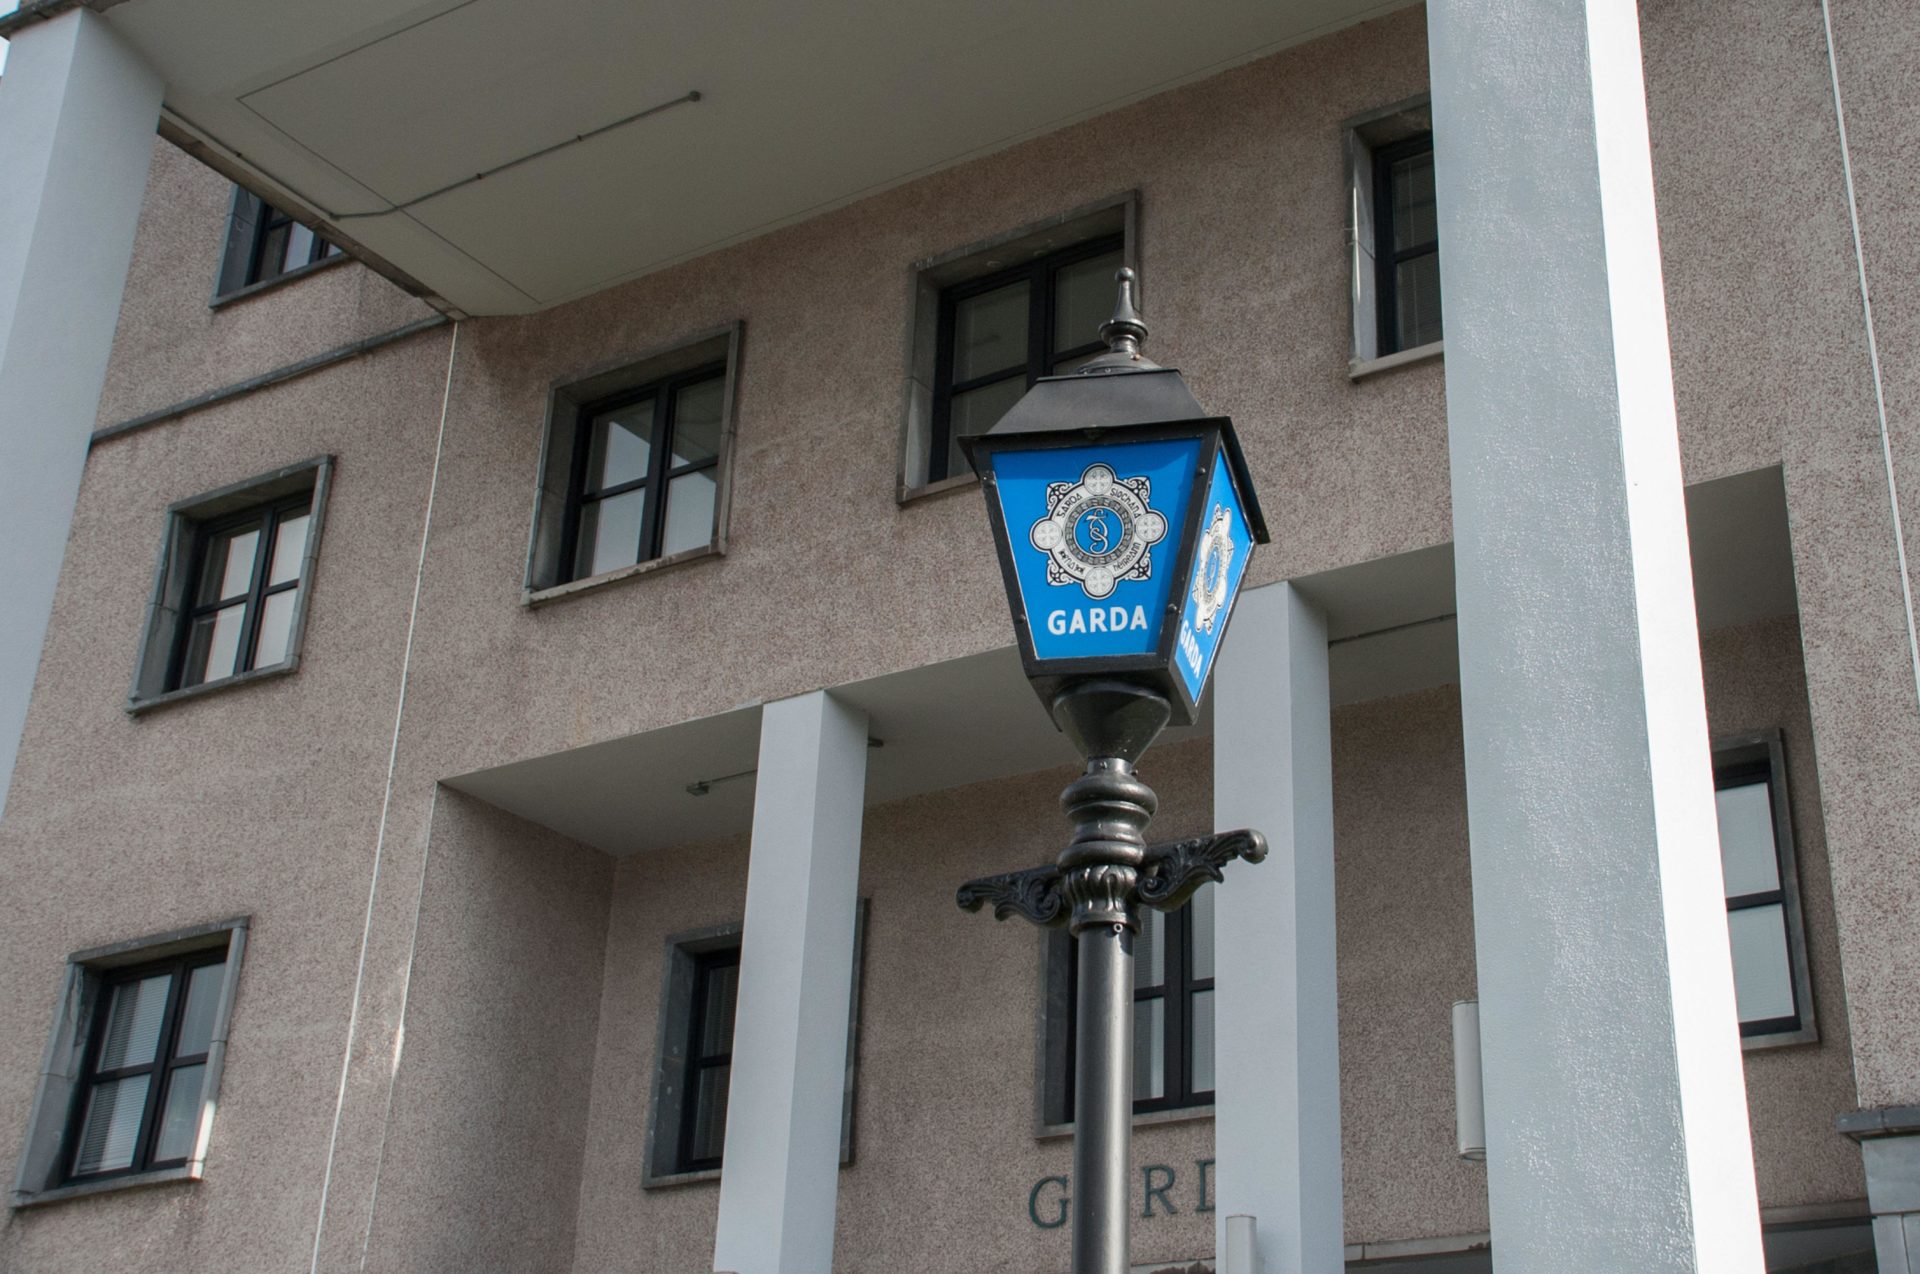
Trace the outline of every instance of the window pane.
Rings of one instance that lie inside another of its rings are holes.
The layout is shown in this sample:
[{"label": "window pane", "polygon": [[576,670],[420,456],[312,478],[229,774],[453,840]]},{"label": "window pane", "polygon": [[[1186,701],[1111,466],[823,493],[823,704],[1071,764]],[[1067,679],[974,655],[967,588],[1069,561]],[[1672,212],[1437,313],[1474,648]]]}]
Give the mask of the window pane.
[{"label": "window pane", "polygon": [[226,969],[225,962],[196,967],[190,974],[181,1026],[174,1050],[175,1057],[193,1056],[207,1052],[211,1041],[214,1017]]},{"label": "window pane", "polygon": [[291,222],[282,222],[265,234],[257,268],[251,282],[259,282],[274,278],[284,271],[283,265],[291,226]]},{"label": "window pane", "polygon": [[315,237],[311,229],[298,223],[289,225],[284,260],[279,272],[289,271],[313,261]]},{"label": "window pane", "polygon": [[1401,251],[1437,241],[1437,223],[1433,155],[1429,151],[1394,162],[1389,177],[1393,198],[1394,250]]},{"label": "window pane", "polygon": [[154,1059],[172,977],[166,973],[155,976],[116,985],[113,989],[108,1020],[97,1069],[103,1071],[150,1064]]},{"label": "window pane", "polygon": [[1190,935],[1191,969],[1190,978],[1197,980],[1214,978],[1214,909],[1215,897],[1212,884],[1203,885],[1187,905],[1188,929]]},{"label": "window pane", "polygon": [[1214,1060],[1214,992],[1209,990],[1192,993],[1190,1001],[1190,1019],[1192,1030],[1192,1066],[1190,1088],[1194,1093],[1209,1092],[1215,1088]]},{"label": "window pane", "polygon": [[668,503],[661,551],[662,555],[707,546],[713,539],[716,491],[715,470],[708,468],[674,478],[668,484]]},{"label": "window pane", "polygon": [[1116,251],[1063,267],[1054,276],[1055,327],[1052,348],[1059,351],[1098,341],[1100,326],[1112,315],[1118,294],[1115,275],[1122,262],[1121,252]]},{"label": "window pane", "polygon": [[1164,1036],[1165,1000],[1157,998],[1136,1001],[1134,1007],[1134,1097],[1135,1101],[1156,1099],[1165,1096],[1165,1041]]},{"label": "window pane", "polygon": [[721,1065],[697,1070],[695,1080],[693,1129],[689,1147],[690,1155],[694,1160],[720,1159],[723,1150],[731,1066]]},{"label": "window pane", "polygon": [[252,666],[256,668],[269,667],[286,659],[298,589],[291,589],[267,596],[263,605],[254,661]]},{"label": "window pane", "polygon": [[704,993],[701,1005],[702,1035],[696,1044],[698,1058],[730,1053],[737,996],[739,967],[736,963],[709,968],[705,978]]},{"label": "window pane", "polygon": [[75,1176],[124,1169],[132,1165],[151,1075],[143,1074],[95,1085],[90,1091],[73,1169]]},{"label": "window pane", "polygon": [[286,582],[298,578],[305,549],[310,520],[310,514],[303,512],[282,518],[277,528],[268,580],[269,586]]},{"label": "window pane", "polygon": [[596,417],[590,431],[590,445],[587,474],[587,491],[595,491],[646,478],[650,458],[654,403],[650,399]]},{"label": "window pane", "polygon": [[953,383],[959,383],[998,371],[1027,364],[1029,285],[1023,280],[958,302],[955,307],[953,365]]},{"label": "window pane", "polygon": [[1399,350],[1412,349],[1441,339],[1442,331],[1440,305],[1438,253],[1430,253],[1396,265],[1396,320]]},{"label": "window pane", "polygon": [[1726,894],[1729,898],[1779,889],[1778,858],[1773,826],[1770,786],[1765,780],[1716,790],[1719,835]]},{"label": "window pane", "polygon": [[260,527],[256,524],[220,533],[210,540],[196,600],[198,606],[243,597],[251,588]]},{"label": "window pane", "polygon": [[227,677],[235,672],[246,605],[241,602],[193,621],[181,686],[190,686]]},{"label": "window pane", "polygon": [[639,560],[639,542],[642,523],[646,508],[647,488],[642,488],[610,498],[589,502],[582,510],[575,578],[583,578],[634,564]]},{"label": "window pane", "polygon": [[971,471],[957,444],[958,438],[985,433],[1026,393],[1027,384],[1025,376],[1015,375],[1006,380],[955,396],[951,401],[948,474],[953,475],[965,474]]},{"label": "window pane", "polygon": [[200,1098],[205,1069],[204,1063],[177,1068],[168,1079],[168,1089],[163,1102],[160,1131],[153,1155],[155,1161],[184,1159],[192,1153],[197,1135],[201,1105]]},{"label": "window pane", "polygon": [[678,466],[714,458],[719,454],[724,378],[716,376],[681,388],[675,396],[671,465]]},{"label": "window pane", "polygon": [[1134,988],[1141,989],[1159,986],[1165,981],[1165,944],[1166,914],[1143,906],[1140,910],[1140,929],[1134,944]]},{"label": "window pane", "polygon": [[1785,930],[1784,907],[1778,903],[1729,912],[1729,930],[1735,978],[1738,1015],[1742,1022],[1794,1016],[1792,980]]}]

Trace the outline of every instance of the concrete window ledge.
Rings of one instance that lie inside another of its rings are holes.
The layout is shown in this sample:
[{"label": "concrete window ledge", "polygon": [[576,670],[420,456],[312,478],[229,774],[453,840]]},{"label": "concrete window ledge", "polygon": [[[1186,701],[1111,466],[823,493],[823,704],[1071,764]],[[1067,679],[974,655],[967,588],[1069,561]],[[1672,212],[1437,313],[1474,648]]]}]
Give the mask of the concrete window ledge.
[{"label": "concrete window ledge", "polygon": [[1378,357],[1349,362],[1349,380],[1358,381],[1367,377],[1399,368],[1440,358],[1444,355],[1444,341],[1437,341],[1417,347]]}]

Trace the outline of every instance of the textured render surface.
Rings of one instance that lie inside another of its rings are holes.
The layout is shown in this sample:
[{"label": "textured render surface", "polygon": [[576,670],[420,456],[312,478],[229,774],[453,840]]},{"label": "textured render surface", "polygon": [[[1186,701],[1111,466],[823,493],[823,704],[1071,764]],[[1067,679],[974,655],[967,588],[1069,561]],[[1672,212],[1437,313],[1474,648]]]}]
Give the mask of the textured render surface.
[{"label": "textured render surface", "polygon": [[404,1023],[365,1268],[370,1271],[505,1270],[560,1273],[572,1269],[574,1210],[578,1202],[601,996],[592,971],[603,965],[614,864],[606,856],[447,789],[437,797]]},{"label": "textured render surface", "polygon": [[[16,1213],[0,1225],[0,1269],[95,1268],[103,1250],[251,1271],[308,1269],[351,1007],[359,1012],[328,1190],[320,1269],[356,1269],[371,1216],[402,1265],[465,1200],[400,1190],[380,1170],[387,1114],[393,1067],[417,917],[450,949],[472,941],[427,849],[435,779],[731,707],[1002,645],[1009,639],[975,492],[895,505],[909,262],[1131,187],[1141,190],[1144,299],[1159,359],[1185,368],[1201,400],[1238,418],[1276,535],[1254,583],[1447,540],[1450,514],[1438,363],[1349,383],[1340,119],[1425,89],[1425,31],[1412,10],[1069,129],[540,317],[463,325],[398,766],[383,826],[381,804],[448,346],[444,332],[98,449],[91,458],[0,850],[0,896],[20,900],[0,936],[0,1010],[25,1027],[0,1036],[0,1161],[15,1156],[65,952],[243,911],[256,917],[206,1181]],[[1912,887],[1920,764],[1912,685],[1817,17],[1736,0],[1655,0],[1643,15],[1684,460],[1696,479],[1785,460],[1817,759],[1787,731],[1824,1041],[1747,1059],[1763,1202],[1858,1197],[1857,1171],[1823,1131],[1844,1095],[1847,1000],[1873,1010],[1861,1047],[1862,1101],[1906,1099],[1917,1057],[1910,923],[1888,891]],[[1064,1266],[1065,1233],[1030,1226],[1025,1192],[1070,1161],[1068,1144],[1030,1136],[1036,939],[951,909],[953,883],[1055,851],[1057,773],[871,811],[861,889],[873,898],[857,1163],[842,1173],[840,1251],[874,1250],[874,1269],[990,1251],[1011,1268]],[[737,318],[745,319],[731,552],[533,611],[518,606],[549,382]],[[167,503],[325,450],[341,457],[300,674],[129,721],[122,710]],[[205,309],[226,214],[227,183],[161,147],[100,417],[105,424],[403,322],[424,311],[376,277],[342,265],[213,312]],[[739,914],[741,844],[679,851],[684,881],[617,867],[577,1232],[578,1270],[701,1268],[716,1188],[637,1189],[662,935]],[[1402,1143],[1347,1099],[1346,1162],[1392,1165],[1399,1191],[1349,1177],[1349,1239],[1469,1232],[1486,1224],[1470,1170],[1453,1160],[1445,1011],[1471,970],[1471,922],[1458,899],[1452,938],[1416,936],[1434,965],[1430,1025],[1390,963],[1342,926],[1344,1076],[1418,1128]],[[1178,1168],[1181,1215],[1136,1222],[1141,1254],[1171,1261],[1209,1248],[1212,1218],[1191,1216],[1192,1161],[1209,1155],[1205,1123],[1142,1130],[1138,1157]],[[1206,821],[1206,746],[1148,757],[1168,836]],[[1839,0],[1841,48],[1898,80],[1902,5]],[[1345,751],[1335,762],[1448,827],[1442,784]],[[1398,918],[1397,872],[1453,898],[1467,861],[1385,868],[1352,908]],[[1848,984],[1818,934],[1817,804],[1826,815]],[[1855,121],[1884,167],[1878,207],[1895,208],[1906,163],[1893,96],[1880,123]],[[1341,738],[1395,734],[1379,704],[1340,717]],[[1404,730],[1443,749],[1438,705],[1414,698]],[[1391,1029],[1347,1014],[1376,994],[1409,1015]],[[1345,909],[1359,872],[1337,870]]]},{"label": "textured render surface", "polygon": [[[101,1252],[163,1252],[191,1266],[269,1271],[307,1270],[374,848],[446,348],[433,336],[194,418],[191,429],[136,434],[93,452],[76,514],[73,544],[55,608],[8,818],[0,826],[0,896],[9,899],[0,997],[10,1028],[0,1034],[0,1160],[15,1162],[64,957],[70,951],[241,914],[253,917],[205,1180],[13,1213],[0,1222],[0,1268],[41,1271],[98,1267]],[[324,452],[339,455],[299,674],[200,698],[135,720],[123,711],[169,503]]]},{"label": "textured render surface", "polygon": [[170,144],[156,139],[147,185],[147,207],[167,209],[167,216],[145,216],[136,239],[106,385],[101,396],[96,427],[104,427],[246,379],[349,342],[432,315],[431,308],[355,262],[328,266],[308,275],[213,308],[209,306],[227,232],[233,184]]}]

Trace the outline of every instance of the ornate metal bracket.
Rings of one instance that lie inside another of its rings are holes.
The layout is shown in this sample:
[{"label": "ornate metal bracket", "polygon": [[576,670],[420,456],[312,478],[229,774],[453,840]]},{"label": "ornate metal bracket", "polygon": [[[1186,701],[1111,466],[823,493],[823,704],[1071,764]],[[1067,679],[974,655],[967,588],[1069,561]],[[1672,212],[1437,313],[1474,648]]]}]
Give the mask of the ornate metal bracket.
[{"label": "ornate metal bracket", "polygon": [[[1266,857],[1268,848],[1262,833],[1244,829],[1148,847],[1133,895],[1139,903],[1169,912],[1185,904],[1203,884],[1222,880],[1224,866],[1239,857],[1257,863]],[[961,886],[955,898],[959,908],[973,913],[990,904],[997,921],[1017,915],[1043,927],[1060,927],[1068,924],[1070,909],[1065,889],[1066,873],[1056,863],[1040,867],[976,879]]]},{"label": "ornate metal bracket", "polygon": [[1063,873],[1057,865],[1050,865],[976,879],[962,885],[955,896],[958,906],[965,911],[976,912],[991,903],[996,921],[1017,915],[1043,927],[1062,927],[1068,922],[1067,902],[1061,888]]},{"label": "ornate metal bracket", "polygon": [[1185,904],[1203,884],[1222,881],[1224,866],[1238,857],[1257,864],[1267,856],[1268,846],[1264,836],[1256,830],[1242,829],[1149,847],[1136,893],[1139,902],[1163,911],[1172,911]]}]

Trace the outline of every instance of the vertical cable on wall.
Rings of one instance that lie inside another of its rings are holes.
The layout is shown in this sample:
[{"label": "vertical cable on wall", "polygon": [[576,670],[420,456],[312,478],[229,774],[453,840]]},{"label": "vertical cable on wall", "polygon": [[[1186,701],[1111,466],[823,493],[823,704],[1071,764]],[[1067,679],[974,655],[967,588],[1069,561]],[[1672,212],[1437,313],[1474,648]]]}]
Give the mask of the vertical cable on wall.
[{"label": "vertical cable on wall", "polygon": [[1915,614],[1906,550],[1883,379],[1864,255],[1864,248],[1843,105],[1829,0],[1820,0],[1847,206],[1855,253],[1866,340],[1876,404],[1896,550],[1914,678],[1916,706],[1920,708],[1920,633],[1916,633]]}]

